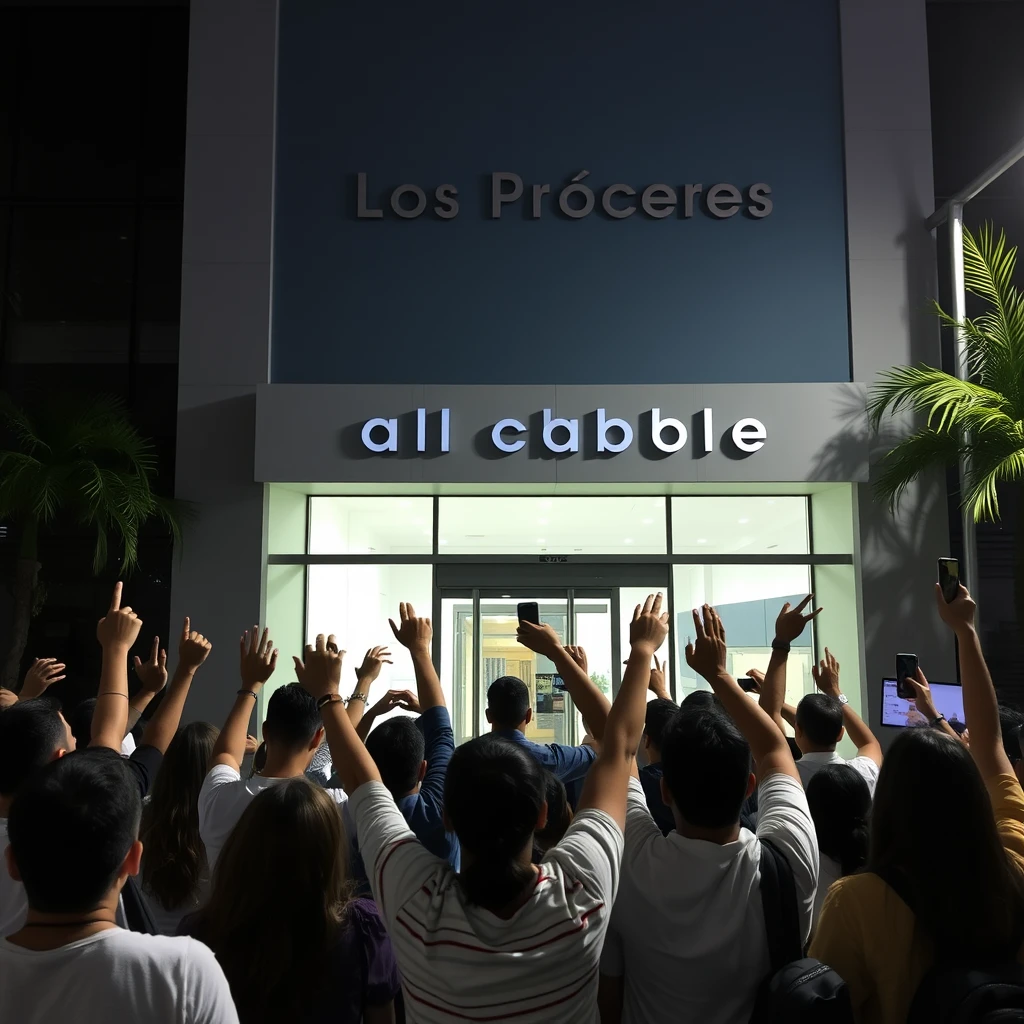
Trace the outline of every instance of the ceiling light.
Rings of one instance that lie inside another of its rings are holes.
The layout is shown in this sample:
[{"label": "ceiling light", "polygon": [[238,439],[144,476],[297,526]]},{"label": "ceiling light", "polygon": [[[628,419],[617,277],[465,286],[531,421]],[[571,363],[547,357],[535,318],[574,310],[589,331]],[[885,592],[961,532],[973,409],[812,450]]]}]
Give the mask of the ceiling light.
[{"label": "ceiling light", "polygon": [[633,544],[633,542],[632,538],[625,538],[623,542],[624,544],[629,545]]},{"label": "ceiling light", "polygon": [[699,545],[705,545],[708,543],[707,538],[697,538],[695,542]]},{"label": "ceiling light", "polygon": [[536,543],[541,545],[546,544],[546,542],[545,538],[537,538]]},{"label": "ceiling light", "polygon": [[538,525],[548,525],[549,521],[547,518],[540,517],[537,521]]},{"label": "ceiling light", "polygon": [[654,520],[651,518],[644,518],[641,524],[647,526],[653,524]]},{"label": "ceiling light", "polygon": [[745,517],[739,519],[738,522],[740,525],[744,525],[749,524],[750,520],[750,519]]},{"label": "ceiling light", "polygon": [[439,541],[439,545],[443,546],[448,544],[448,541],[445,539],[440,539]]}]

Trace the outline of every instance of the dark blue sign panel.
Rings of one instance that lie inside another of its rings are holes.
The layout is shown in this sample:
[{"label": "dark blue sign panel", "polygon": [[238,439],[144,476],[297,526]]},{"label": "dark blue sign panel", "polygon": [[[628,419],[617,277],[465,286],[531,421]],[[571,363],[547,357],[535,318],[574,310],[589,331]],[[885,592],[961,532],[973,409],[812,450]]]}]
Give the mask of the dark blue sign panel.
[{"label": "dark blue sign panel", "polygon": [[356,5],[327,0],[282,0],[280,8],[275,216],[272,377],[276,382],[401,383],[656,383],[840,381],[850,377],[838,18],[835,0],[719,0],[574,3],[528,0],[518,4],[381,2]]}]

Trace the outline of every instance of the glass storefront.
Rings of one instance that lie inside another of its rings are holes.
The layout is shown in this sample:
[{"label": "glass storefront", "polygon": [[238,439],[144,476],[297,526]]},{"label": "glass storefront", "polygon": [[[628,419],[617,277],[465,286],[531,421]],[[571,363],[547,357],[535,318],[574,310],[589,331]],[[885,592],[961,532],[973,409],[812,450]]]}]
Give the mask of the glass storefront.
[{"label": "glass storefront", "polygon": [[[535,714],[527,735],[539,742],[578,742],[585,728],[551,663],[520,646],[515,639],[519,601],[537,601],[541,616],[568,642],[587,649],[589,676],[610,696],[617,692],[628,644],[628,619],[633,607],[654,589],[666,592],[671,618],[670,636],[662,652],[669,685],[677,700],[706,685],[685,666],[684,648],[693,631],[690,609],[706,602],[716,605],[728,630],[730,669],[736,677],[767,666],[775,619],[781,605],[816,590],[819,602],[847,612],[856,608],[851,485],[825,485],[805,495],[543,496],[308,495],[296,487],[270,487],[267,598],[269,623],[285,644],[303,644],[320,632],[336,632],[348,650],[347,665],[357,665],[365,649],[392,640],[387,622],[403,600],[434,620],[434,656],[459,742],[486,731],[486,688],[504,673],[521,677],[529,686]],[[845,614],[804,633],[789,662],[787,697],[792,704],[812,689],[811,666],[824,644],[839,650],[859,648],[856,620]],[[385,680],[388,688],[415,688],[409,659],[398,655]]]}]

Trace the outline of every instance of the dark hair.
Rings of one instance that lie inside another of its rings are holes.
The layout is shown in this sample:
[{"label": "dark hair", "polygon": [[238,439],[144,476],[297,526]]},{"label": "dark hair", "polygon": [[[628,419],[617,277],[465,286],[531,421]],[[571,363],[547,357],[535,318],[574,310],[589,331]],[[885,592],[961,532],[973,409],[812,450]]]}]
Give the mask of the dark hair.
[{"label": "dark hair", "polygon": [[530,695],[528,687],[522,680],[514,676],[502,676],[491,683],[487,691],[487,706],[491,713],[492,722],[500,727],[513,728],[525,720],[530,707]]},{"label": "dark hair", "polygon": [[679,814],[690,825],[707,828],[722,828],[737,824],[747,792],[751,770],[750,748],[730,717],[717,707],[681,707],[666,729],[661,747],[663,775]]},{"label": "dark hair", "polygon": [[999,704],[999,716],[1002,742],[1006,754],[1012,765],[1022,758],[1022,749],[1020,743],[1021,729],[1024,724],[1024,713],[1012,706]]},{"label": "dark hair", "polygon": [[73,708],[68,717],[68,724],[75,738],[78,749],[86,749],[91,741],[91,728],[97,702],[97,698],[93,697],[80,702]]},{"label": "dark hair", "polygon": [[485,735],[467,742],[456,749],[448,766],[444,794],[445,810],[463,849],[462,869],[458,879],[468,902],[492,910],[503,908],[520,895],[535,873],[518,859],[525,846],[531,842],[546,795],[545,771],[533,757],[518,745],[493,735]]},{"label": "dark hair", "polygon": [[[975,961],[1006,955],[1006,946],[1018,940],[1024,920],[1024,880],[1012,865],[1000,839],[984,780],[963,744],[935,729],[907,729],[891,744],[880,771],[872,808],[868,870],[880,873],[892,872],[904,877],[919,923],[946,957]],[[956,892],[955,900],[938,899],[936,894]],[[950,809],[955,809],[955,827],[950,827]]]},{"label": "dark hair", "polygon": [[721,706],[717,696],[710,690],[704,689],[700,689],[692,692],[685,697],[681,703],[680,707],[685,707],[689,709],[704,708],[715,708]]},{"label": "dark hair", "polygon": [[560,842],[572,821],[573,813],[568,801],[566,790],[562,781],[549,770],[543,769],[545,780],[545,796],[547,804],[547,821],[544,828],[534,832],[534,861],[539,862],[545,853]]},{"label": "dark hair", "polygon": [[207,862],[205,848],[199,833],[198,799],[219,730],[208,722],[193,722],[179,729],[168,747],[154,782],[150,798],[144,809],[141,833],[143,848],[141,871],[146,891],[166,910],[170,911],[196,899]]},{"label": "dark hair", "polygon": [[806,786],[806,795],[817,836],[819,850],[839,863],[844,876],[860,870],[867,861],[869,840],[869,819],[872,799],[868,783],[855,769],[846,764],[825,764],[813,775]]},{"label": "dark hair", "polygon": [[383,783],[396,799],[404,797],[418,784],[420,767],[424,758],[425,744],[423,734],[413,719],[403,715],[386,720],[370,732],[365,741],[366,748],[377,765]]},{"label": "dark hair", "polygon": [[262,772],[266,765],[267,753],[266,742],[262,741],[257,748],[253,756],[251,768],[251,774]]},{"label": "dark hair", "polygon": [[803,697],[797,705],[796,714],[796,722],[813,745],[824,747],[834,747],[838,741],[843,725],[843,712],[842,705],[836,697],[823,693],[812,693]]},{"label": "dark hair", "polygon": [[279,744],[290,752],[297,752],[309,747],[322,722],[313,697],[298,683],[291,683],[280,687],[272,694],[268,702],[264,728],[265,734],[274,744]]},{"label": "dark hair", "polygon": [[794,737],[787,735],[786,739],[792,756],[795,761],[799,761],[803,755]]},{"label": "dark hair", "polygon": [[94,909],[113,887],[125,858],[137,838],[142,806],[138,784],[118,753],[104,749],[93,749],[65,756],[44,767],[25,783],[12,803],[8,823],[8,836],[31,908],[46,913],[82,913]]},{"label": "dark hair", "polygon": [[263,790],[249,803],[226,842],[216,862],[211,894],[189,930],[213,950],[228,980],[241,1020],[247,1024],[305,1019],[312,1011],[315,997],[322,992],[329,965],[326,957],[336,939],[353,891],[347,876],[347,843],[338,806],[325,790],[303,778],[294,778]]},{"label": "dark hair", "polygon": [[653,745],[660,750],[665,729],[679,710],[679,706],[669,699],[657,698],[647,702],[645,716],[645,733]]},{"label": "dark hair", "polygon": [[56,705],[42,697],[15,703],[5,710],[0,722],[0,794],[11,795],[17,793],[24,783],[51,760],[56,752],[67,742],[67,728]]}]

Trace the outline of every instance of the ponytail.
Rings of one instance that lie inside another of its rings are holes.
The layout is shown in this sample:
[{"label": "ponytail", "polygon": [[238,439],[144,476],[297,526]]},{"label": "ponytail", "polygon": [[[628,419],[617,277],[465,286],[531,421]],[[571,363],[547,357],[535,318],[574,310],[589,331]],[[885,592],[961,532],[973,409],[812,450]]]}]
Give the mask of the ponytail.
[{"label": "ponytail", "polygon": [[866,818],[856,818],[853,823],[853,827],[846,836],[840,838],[835,852],[821,848],[823,852],[839,862],[843,876],[853,874],[863,868],[867,861],[869,846],[869,826]]},{"label": "ponytail", "polygon": [[534,875],[532,868],[513,859],[477,860],[463,865],[458,877],[460,886],[468,903],[495,908],[502,907],[513,902],[523,891]]}]

